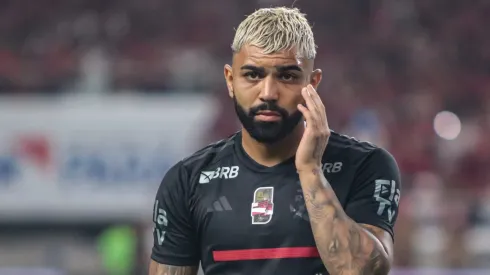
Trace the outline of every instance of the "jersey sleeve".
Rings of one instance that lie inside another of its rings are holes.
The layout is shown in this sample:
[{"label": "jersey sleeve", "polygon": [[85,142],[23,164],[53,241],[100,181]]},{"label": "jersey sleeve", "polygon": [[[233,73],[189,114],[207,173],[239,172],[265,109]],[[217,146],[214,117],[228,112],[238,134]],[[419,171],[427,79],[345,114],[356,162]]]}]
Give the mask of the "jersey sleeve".
[{"label": "jersey sleeve", "polygon": [[153,236],[154,242],[151,257],[154,261],[163,264],[179,266],[197,266],[199,263],[199,253],[195,231],[193,227],[190,212],[188,205],[188,190],[186,190],[187,182],[188,178],[181,164],[177,164],[170,169],[165,175],[157,192],[156,198],[153,207],[153,219],[154,225]]},{"label": "jersey sleeve", "polygon": [[392,155],[383,149],[377,148],[366,158],[357,170],[353,184],[346,207],[346,214],[356,222],[376,226],[385,230],[391,234],[394,239],[394,227],[398,213],[398,208],[401,192],[400,172],[397,164]]}]

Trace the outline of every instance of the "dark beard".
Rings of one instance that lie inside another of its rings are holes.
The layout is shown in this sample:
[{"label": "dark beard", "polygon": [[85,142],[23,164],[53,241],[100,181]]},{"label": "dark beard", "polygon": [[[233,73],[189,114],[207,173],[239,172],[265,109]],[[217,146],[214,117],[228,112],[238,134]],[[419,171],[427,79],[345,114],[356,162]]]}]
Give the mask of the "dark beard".
[{"label": "dark beard", "polygon": [[[302,112],[297,111],[290,115],[286,110],[280,107],[273,101],[265,102],[258,106],[251,108],[248,112],[240,105],[238,103],[235,97],[233,99],[237,115],[242,125],[250,135],[253,138],[259,142],[269,144],[275,143],[283,139],[290,134],[302,119]],[[279,121],[267,122],[269,121],[255,121],[255,115],[260,111],[266,111],[264,110],[278,112],[282,119]]]}]

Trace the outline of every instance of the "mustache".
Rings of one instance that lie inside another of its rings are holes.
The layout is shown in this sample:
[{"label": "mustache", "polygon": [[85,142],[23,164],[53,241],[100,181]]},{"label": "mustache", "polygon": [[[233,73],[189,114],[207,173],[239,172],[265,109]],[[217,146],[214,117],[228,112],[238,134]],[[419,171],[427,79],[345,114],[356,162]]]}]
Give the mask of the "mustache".
[{"label": "mustache", "polygon": [[282,117],[288,117],[289,114],[288,114],[287,110],[284,109],[280,107],[274,102],[265,102],[261,104],[250,109],[249,114],[250,116],[254,116],[257,115],[258,112],[263,111],[271,111],[279,113]]}]

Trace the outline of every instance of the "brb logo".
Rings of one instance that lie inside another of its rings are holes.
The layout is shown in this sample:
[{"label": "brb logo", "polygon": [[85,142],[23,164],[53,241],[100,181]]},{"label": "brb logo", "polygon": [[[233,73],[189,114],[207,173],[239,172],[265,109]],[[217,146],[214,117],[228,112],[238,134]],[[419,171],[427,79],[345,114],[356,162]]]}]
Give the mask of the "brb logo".
[{"label": "brb logo", "polygon": [[19,177],[26,173],[38,173],[45,174],[52,162],[51,149],[48,139],[41,135],[27,135],[25,136],[15,137],[12,142],[6,142],[8,146],[5,154],[0,154],[0,184],[10,184]]},{"label": "brb logo", "polygon": [[211,180],[219,178],[220,179],[232,179],[237,177],[238,175],[239,170],[239,166],[232,166],[230,167],[219,167],[214,171],[201,171],[200,177],[199,179],[199,183],[202,184],[210,183]]}]

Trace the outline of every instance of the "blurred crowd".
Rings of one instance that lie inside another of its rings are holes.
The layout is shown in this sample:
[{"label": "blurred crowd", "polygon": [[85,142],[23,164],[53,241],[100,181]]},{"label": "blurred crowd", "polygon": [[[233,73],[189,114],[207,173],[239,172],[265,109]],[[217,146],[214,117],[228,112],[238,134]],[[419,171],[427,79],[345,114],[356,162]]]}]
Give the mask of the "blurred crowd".
[{"label": "blurred crowd", "polygon": [[[490,141],[490,34],[486,28],[490,25],[490,2],[485,0],[325,0],[321,1],[297,1],[293,4],[306,13],[313,25],[318,47],[316,66],[323,70],[324,76],[320,90],[328,112],[329,121],[334,130],[372,141],[386,148],[395,156],[403,173],[402,205],[396,232],[397,262],[400,267],[413,265],[462,267],[490,265],[490,204]],[[245,15],[260,7],[280,5],[291,6],[293,1],[273,0],[250,1],[124,0],[0,0],[0,93],[18,95],[97,91],[159,93],[173,91],[208,92],[224,103],[208,140],[221,138],[237,130],[237,122],[229,119],[234,110],[227,96],[221,67],[231,59],[230,46],[235,28]],[[440,111],[449,111],[456,116],[443,116],[435,123]],[[450,132],[449,136],[435,133],[435,124],[444,132]]]}]

